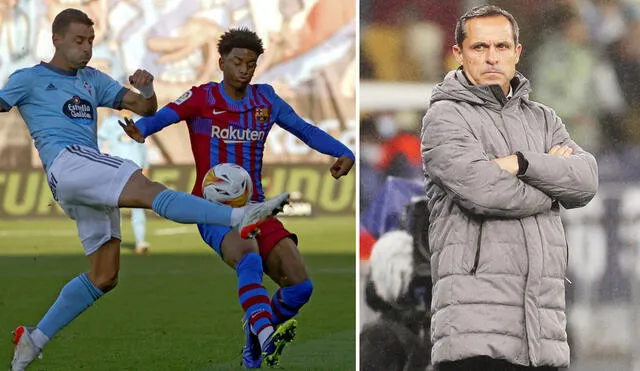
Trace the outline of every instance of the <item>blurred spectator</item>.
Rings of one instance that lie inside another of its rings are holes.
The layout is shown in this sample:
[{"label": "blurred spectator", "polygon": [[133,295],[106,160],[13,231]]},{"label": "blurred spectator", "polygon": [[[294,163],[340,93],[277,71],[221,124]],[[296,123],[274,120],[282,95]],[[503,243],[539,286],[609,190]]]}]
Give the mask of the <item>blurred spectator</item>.
[{"label": "blurred spectator", "polygon": [[375,166],[382,171],[388,176],[393,176],[407,178],[418,178],[422,176],[422,160],[420,149],[420,139],[417,134],[417,125],[420,121],[419,116],[413,112],[400,112],[393,114],[391,113],[383,114],[377,117],[376,124],[383,140],[380,157]]},{"label": "blurred spectator", "polygon": [[533,56],[534,63],[532,74],[532,80],[534,87],[534,98],[545,104],[553,104],[558,114],[566,125],[569,132],[577,143],[588,151],[595,151],[599,149],[601,134],[599,130],[597,106],[592,100],[595,88],[594,81],[595,75],[596,57],[588,45],[588,31],[576,9],[570,5],[561,5],[548,10],[546,27],[551,29],[538,49]]},{"label": "blurred spectator", "polygon": [[360,159],[359,163],[360,169],[360,210],[363,211],[367,209],[376,192],[382,185],[384,181],[384,174],[374,166],[380,159],[381,151],[380,138],[372,118],[366,117],[361,121],[360,128]]},{"label": "blurred spectator", "polygon": [[363,54],[372,64],[375,79],[386,81],[419,81],[440,79],[453,62],[448,51],[453,43],[453,34],[443,32],[454,27],[460,10],[460,1],[447,1],[447,7],[436,1],[406,0],[389,2],[382,0],[371,0],[360,17],[364,18],[361,42],[363,46]]}]

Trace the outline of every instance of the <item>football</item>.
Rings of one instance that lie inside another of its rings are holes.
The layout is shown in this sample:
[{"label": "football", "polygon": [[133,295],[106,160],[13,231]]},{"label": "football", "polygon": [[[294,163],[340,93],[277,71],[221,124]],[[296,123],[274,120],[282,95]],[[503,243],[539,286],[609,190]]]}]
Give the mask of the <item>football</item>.
[{"label": "football", "polygon": [[202,183],[202,190],[204,198],[210,201],[228,205],[234,207],[242,207],[251,199],[253,191],[253,187],[251,178],[248,172],[242,167],[233,163],[221,163],[211,168],[206,174]]}]

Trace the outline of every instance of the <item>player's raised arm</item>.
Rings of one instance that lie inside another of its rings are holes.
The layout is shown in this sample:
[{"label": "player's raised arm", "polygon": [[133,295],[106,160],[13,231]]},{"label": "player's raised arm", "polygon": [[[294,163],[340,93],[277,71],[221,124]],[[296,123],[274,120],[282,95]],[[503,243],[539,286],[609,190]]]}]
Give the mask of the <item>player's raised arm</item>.
[{"label": "player's raised arm", "polygon": [[168,104],[153,115],[142,118],[134,123],[134,121],[126,117],[124,121],[119,121],[121,127],[123,128],[127,135],[138,142],[143,143],[145,138],[159,131],[168,126],[178,122],[192,118],[198,111],[200,107],[200,102],[202,102],[202,93],[197,87],[193,87],[173,102]]},{"label": "player's raised arm", "polygon": [[140,91],[140,95],[131,91],[127,91],[122,100],[121,108],[129,110],[143,116],[150,116],[155,114],[158,107],[156,94],[155,94],[153,86],[153,75],[146,71],[138,69],[135,73],[128,77],[131,85]]},{"label": "player's raised arm", "polygon": [[345,145],[321,129],[308,123],[297,114],[290,105],[279,97],[274,100],[274,105],[277,112],[276,122],[283,128],[294,135],[315,150],[324,154],[332,156],[337,158],[336,162],[331,166],[330,170],[333,177],[337,179],[347,174],[352,167],[355,161],[355,156],[351,150]]}]

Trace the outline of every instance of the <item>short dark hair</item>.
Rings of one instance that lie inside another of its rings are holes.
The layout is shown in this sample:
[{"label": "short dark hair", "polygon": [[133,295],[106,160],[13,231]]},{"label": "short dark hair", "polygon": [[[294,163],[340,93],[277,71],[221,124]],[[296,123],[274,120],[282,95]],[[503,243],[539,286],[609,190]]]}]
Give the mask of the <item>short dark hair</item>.
[{"label": "short dark hair", "polygon": [[482,6],[474,7],[468,11],[458,19],[455,30],[455,36],[456,44],[461,47],[466,36],[466,22],[471,19],[478,18],[496,16],[503,16],[507,18],[511,24],[514,37],[514,43],[517,45],[519,41],[519,27],[513,15],[507,11],[497,6],[491,5],[484,5]]},{"label": "short dark hair", "polygon": [[235,48],[249,49],[255,52],[258,56],[264,53],[263,43],[259,36],[253,31],[247,28],[238,28],[236,29],[232,29],[224,33],[220,38],[217,45],[218,51],[221,56],[226,56]]},{"label": "short dark hair", "polygon": [[87,14],[77,9],[69,8],[64,10],[57,14],[52,24],[52,34],[58,34],[63,35],[67,30],[71,23],[80,23],[89,26],[93,26],[94,22],[89,18]]}]

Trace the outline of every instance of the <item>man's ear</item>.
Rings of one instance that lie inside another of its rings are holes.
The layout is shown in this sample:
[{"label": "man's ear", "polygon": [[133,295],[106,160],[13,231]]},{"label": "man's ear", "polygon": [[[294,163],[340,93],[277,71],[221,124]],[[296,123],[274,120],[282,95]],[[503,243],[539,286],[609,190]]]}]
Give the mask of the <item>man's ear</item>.
[{"label": "man's ear", "polygon": [[458,65],[462,66],[463,65],[463,61],[462,50],[457,44],[454,44],[451,49],[454,56]]}]

